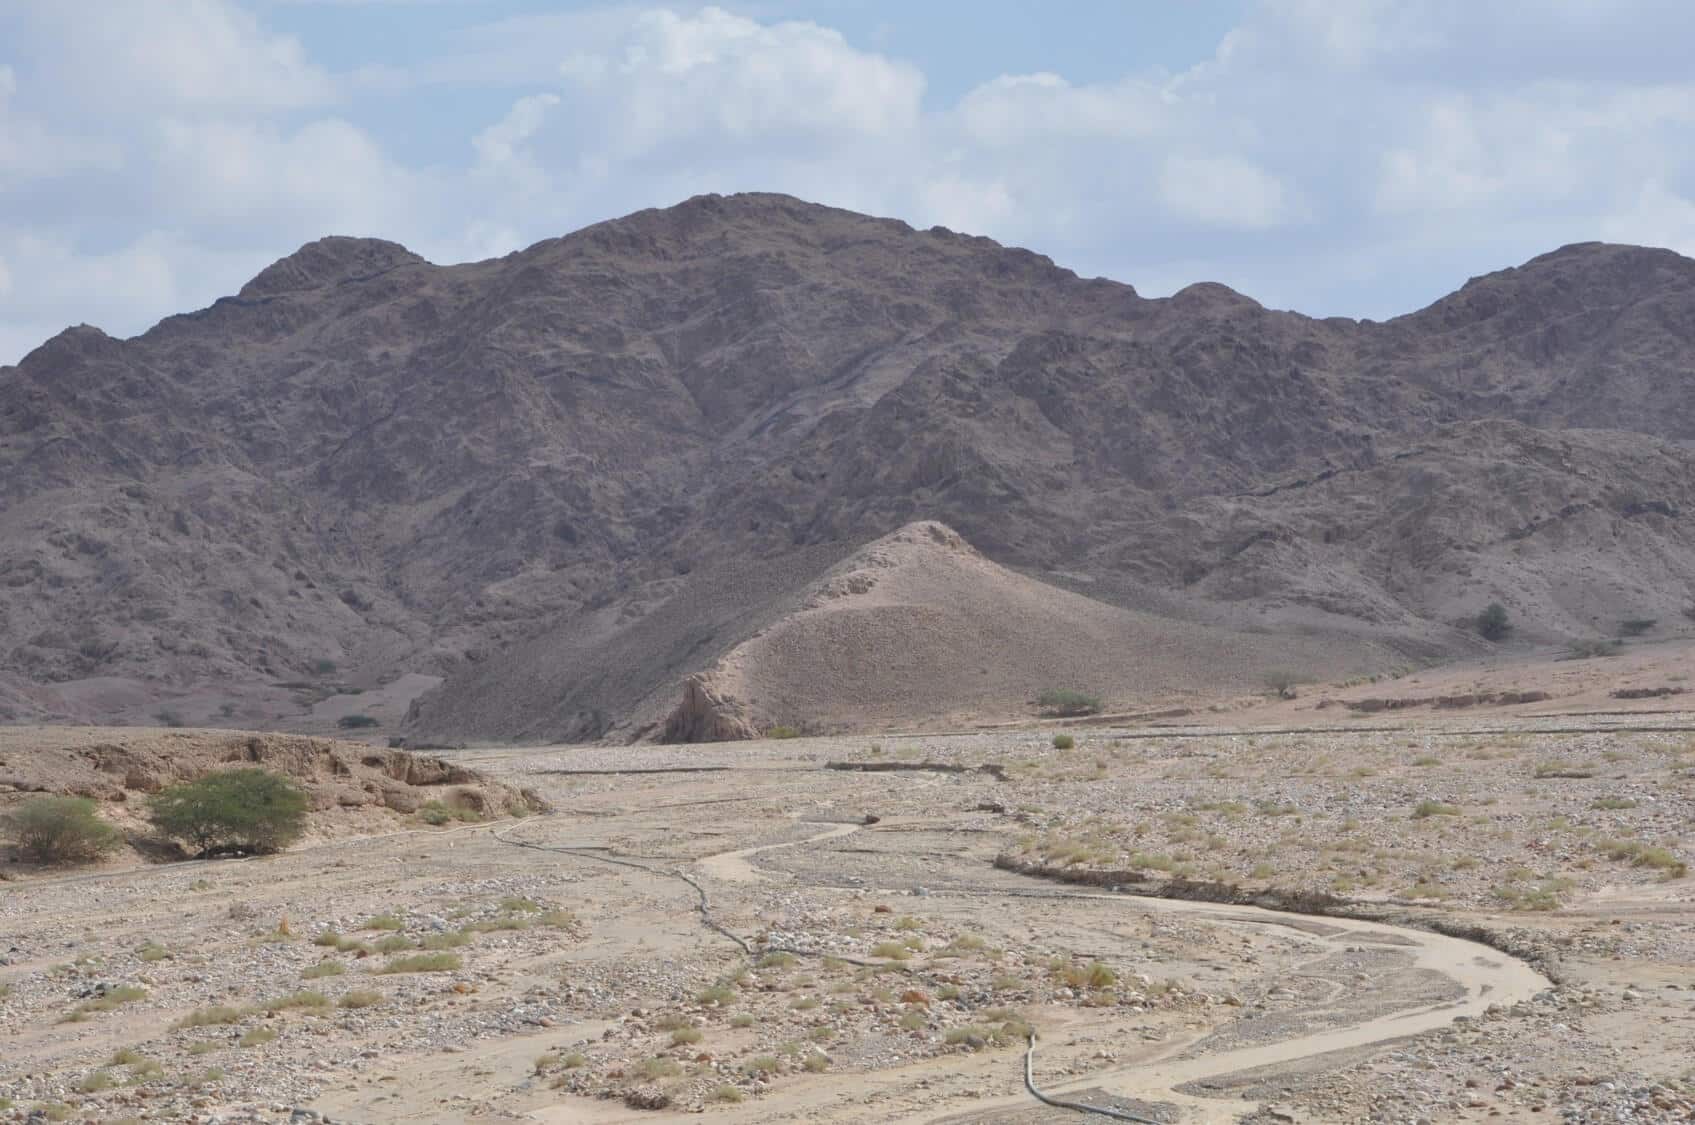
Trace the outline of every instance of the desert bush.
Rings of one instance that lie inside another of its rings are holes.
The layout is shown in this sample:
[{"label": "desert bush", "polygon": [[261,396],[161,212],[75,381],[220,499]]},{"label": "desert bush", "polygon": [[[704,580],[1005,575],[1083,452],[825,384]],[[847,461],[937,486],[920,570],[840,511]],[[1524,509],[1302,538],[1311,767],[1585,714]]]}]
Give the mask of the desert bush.
[{"label": "desert bush", "polygon": [[147,990],[139,986],[129,985],[122,985],[107,991],[95,998],[77,1005],[65,1019],[65,1022],[80,1022],[90,1014],[111,1011],[124,1004],[144,999],[148,994]]},{"label": "desert bush", "polygon": [[1484,639],[1494,642],[1505,639],[1511,631],[1511,627],[1507,611],[1501,603],[1495,602],[1490,604],[1476,616],[1474,623],[1476,630]]},{"label": "desert bush", "polygon": [[734,1104],[742,1102],[745,1095],[738,1087],[728,1084],[723,1084],[716,1088],[709,1096],[709,1100],[717,1103]]},{"label": "desert bush", "polygon": [[236,1024],[244,1018],[245,1013],[238,1009],[223,1004],[206,1008],[198,1009],[179,1019],[173,1026],[177,1028],[192,1028]]},{"label": "desert bush", "polygon": [[387,963],[380,971],[387,974],[456,971],[463,963],[458,955],[446,952],[433,952],[395,958]]},{"label": "desert bush", "polygon": [[1459,816],[1460,810],[1455,806],[1428,799],[1419,801],[1413,810],[1412,817],[1416,819],[1424,819],[1436,816]]},{"label": "desert bush", "polygon": [[416,815],[426,823],[433,826],[441,826],[454,821],[473,823],[481,821],[481,815],[472,808],[447,804],[437,799],[431,799],[420,806]]},{"label": "desert bush", "polygon": [[1569,643],[1566,655],[1566,659],[1585,659],[1617,655],[1621,643],[1615,639],[1593,638],[1581,638]]},{"label": "desert bush", "polygon": [[699,1028],[689,1027],[678,1027],[671,1032],[670,1041],[673,1046],[686,1046],[700,1043],[703,1038],[704,1034]]},{"label": "desert bush", "polygon": [[1075,716],[1097,714],[1103,710],[1103,704],[1100,697],[1071,689],[1048,689],[1038,696],[1038,706],[1047,714],[1058,716]]},{"label": "desert bush", "polygon": [[1062,750],[1069,750],[1074,748],[1075,744],[1074,736],[1067,734],[1055,734],[1052,739],[1052,744],[1055,749]]},{"label": "desert bush", "polygon": [[1666,872],[1666,878],[1681,878],[1687,871],[1687,863],[1666,848],[1635,840],[1602,840],[1596,845],[1608,858],[1617,861],[1628,861],[1632,866],[1652,868]]},{"label": "desert bush", "polygon": [[179,712],[169,709],[163,709],[155,713],[155,717],[161,725],[170,728],[180,728],[186,725],[185,719]]},{"label": "desert bush", "polygon": [[1657,623],[1657,618],[1627,618],[1620,621],[1618,631],[1620,636],[1627,637],[1633,637],[1640,636],[1650,631]]},{"label": "desert bush", "polygon": [[330,1006],[330,999],[322,993],[314,991],[301,991],[285,996],[275,998],[264,1003],[263,1007],[266,1012],[275,1012],[300,1009],[309,1010],[320,1010]]},{"label": "desert bush", "polygon": [[302,979],[310,980],[342,975],[346,970],[344,965],[337,961],[331,960],[324,960],[302,971],[301,975]]},{"label": "desert bush", "polygon": [[148,808],[150,820],[164,835],[188,842],[203,853],[219,851],[275,852],[298,838],[304,827],[307,804],[307,794],[291,780],[260,768],[246,767],[211,773],[193,781],[170,786],[151,798]]},{"label": "desert bush", "polygon": [[37,862],[50,864],[84,862],[95,859],[116,847],[121,841],[121,833],[98,817],[95,801],[86,798],[59,796],[42,796],[29,799],[3,818],[4,828],[16,842],[20,851]]},{"label": "desert bush", "polygon": [[792,739],[804,736],[801,729],[792,725],[779,724],[766,729],[763,736],[769,739]]},{"label": "desert bush", "polygon": [[1298,698],[1298,686],[1311,682],[1311,678],[1286,669],[1278,669],[1265,674],[1265,683],[1268,689],[1279,698],[1289,700]]},{"label": "desert bush", "polygon": [[330,675],[337,671],[337,664],[334,660],[323,658],[315,661],[312,667],[315,674],[322,675]]},{"label": "desert bush", "polygon": [[374,1006],[382,1001],[382,994],[371,990],[353,990],[344,994],[338,1002],[340,1008],[352,1010]]},{"label": "desert bush", "polygon": [[275,1030],[268,1028],[254,1028],[241,1036],[237,1042],[238,1046],[244,1048],[259,1046],[273,1042],[277,1039],[278,1034]]},{"label": "desert bush", "polygon": [[380,721],[374,717],[363,714],[349,714],[338,719],[337,726],[343,729],[366,729],[380,726]]},{"label": "desert bush", "polygon": [[656,1081],[662,1079],[675,1077],[682,1073],[682,1068],[675,1060],[659,1057],[652,1057],[637,1063],[632,1069],[636,1075],[648,1081]]}]

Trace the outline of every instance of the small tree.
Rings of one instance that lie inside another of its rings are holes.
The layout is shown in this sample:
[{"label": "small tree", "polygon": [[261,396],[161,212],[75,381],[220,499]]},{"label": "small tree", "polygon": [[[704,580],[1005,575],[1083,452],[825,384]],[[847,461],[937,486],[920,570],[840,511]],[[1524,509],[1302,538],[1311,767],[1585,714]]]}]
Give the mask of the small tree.
[{"label": "small tree", "polygon": [[4,817],[4,826],[24,854],[41,863],[70,863],[91,861],[116,847],[121,839],[120,832],[99,818],[94,800],[85,798],[62,796],[42,796],[29,799]]},{"label": "small tree", "polygon": [[154,796],[149,803],[149,819],[164,835],[188,842],[203,854],[236,851],[262,853],[275,852],[300,837],[308,804],[306,793],[291,780],[259,768],[248,767],[211,773],[196,780],[171,786]]},{"label": "small tree", "polygon": [[1481,611],[1475,620],[1476,631],[1485,639],[1494,642],[1504,639],[1511,631],[1507,610],[1500,602],[1494,602]]}]

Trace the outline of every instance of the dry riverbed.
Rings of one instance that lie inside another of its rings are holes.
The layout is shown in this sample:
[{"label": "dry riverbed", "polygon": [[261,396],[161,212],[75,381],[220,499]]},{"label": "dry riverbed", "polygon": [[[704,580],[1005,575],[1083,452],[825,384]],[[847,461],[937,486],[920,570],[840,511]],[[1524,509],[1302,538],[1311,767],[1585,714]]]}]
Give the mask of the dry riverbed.
[{"label": "dry riverbed", "polygon": [[[1695,1096],[1695,884],[1682,866],[1695,842],[1695,741],[1689,716],[1633,716],[1624,730],[1605,720],[1423,720],[1325,732],[1083,730],[1061,751],[1047,729],[954,736],[813,739],[683,748],[558,748],[459,752],[454,759],[543,796],[556,814],[331,842],[264,859],[13,880],[0,886],[0,1093],[17,1120],[657,1121],[701,1114],[727,1121],[1057,1121],[1076,1112],[1040,1107],[1023,1087],[1023,1051],[1034,1030],[1041,1087],[1164,1121],[1686,1121]],[[1322,918],[1256,908],[1255,901],[1322,911]]]}]

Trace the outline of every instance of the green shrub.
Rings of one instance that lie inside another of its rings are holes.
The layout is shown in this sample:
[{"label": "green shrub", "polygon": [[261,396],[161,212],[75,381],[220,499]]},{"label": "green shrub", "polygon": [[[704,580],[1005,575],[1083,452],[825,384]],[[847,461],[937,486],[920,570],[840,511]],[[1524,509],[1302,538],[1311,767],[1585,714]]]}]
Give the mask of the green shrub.
[{"label": "green shrub", "polygon": [[172,785],[149,801],[149,816],[155,826],[167,836],[188,842],[203,853],[220,851],[275,852],[298,838],[304,827],[307,804],[307,794],[291,780],[253,766],[211,773],[194,781]]},{"label": "green shrub", "polygon": [[268,1012],[302,1009],[309,1010],[319,1010],[329,1007],[331,1002],[323,993],[312,991],[302,991],[276,998],[264,1003],[263,1008]]},{"label": "green shrub", "polygon": [[302,979],[312,980],[333,976],[343,975],[346,970],[344,965],[337,961],[331,960],[324,960],[302,971],[301,975]]},{"label": "green shrub", "polygon": [[434,952],[396,958],[388,962],[380,971],[386,974],[454,971],[461,967],[462,962],[458,955],[447,952]]},{"label": "green shrub", "polygon": [[463,808],[457,805],[448,805],[432,798],[419,805],[417,816],[421,821],[437,829],[446,823],[453,823],[455,819],[468,823],[475,823],[483,817],[473,808]]},{"label": "green shrub", "polygon": [[800,728],[790,725],[776,725],[767,729],[764,733],[764,737],[771,739],[788,739],[801,738],[803,734]]},{"label": "green shrub", "polygon": [[1494,642],[1505,639],[1511,631],[1511,627],[1507,611],[1501,603],[1495,602],[1490,604],[1478,614],[1474,622],[1476,630],[1484,639]]},{"label": "green shrub", "polygon": [[139,986],[123,985],[111,989],[97,997],[77,1005],[65,1019],[65,1022],[80,1022],[90,1014],[111,1011],[123,1004],[144,999],[148,994],[146,989]]},{"label": "green shrub", "polygon": [[1687,864],[1668,849],[1636,840],[1601,840],[1596,845],[1609,859],[1627,861],[1634,866],[1658,869],[1666,872],[1668,878],[1680,878],[1687,873]]},{"label": "green shrub", "polygon": [[1616,655],[1620,649],[1620,642],[1615,639],[1583,638],[1571,642],[1566,653],[1567,659],[1586,659]]},{"label": "green shrub", "polygon": [[1075,716],[1096,714],[1102,711],[1103,705],[1101,697],[1070,689],[1050,689],[1042,692],[1038,697],[1038,706],[1047,714],[1057,716]]},{"label": "green shrub", "polygon": [[1062,750],[1070,750],[1074,748],[1075,744],[1075,740],[1073,736],[1069,734],[1055,734],[1052,739],[1052,744],[1055,749]]},{"label": "green shrub", "polygon": [[95,801],[86,798],[59,796],[42,796],[29,799],[5,816],[2,823],[24,854],[38,862],[47,864],[85,862],[95,859],[116,847],[121,841],[121,833],[98,817]]},{"label": "green shrub", "polygon": [[683,1072],[681,1065],[669,1058],[653,1057],[641,1061],[632,1068],[636,1075],[645,1080],[652,1081],[675,1077]]},{"label": "green shrub", "polygon": [[374,717],[363,714],[352,714],[338,718],[337,725],[343,729],[366,729],[380,726],[380,721]]},{"label": "green shrub", "polygon": [[1436,816],[1456,816],[1460,814],[1460,810],[1455,806],[1442,803],[1434,800],[1421,800],[1415,807],[1411,817],[1418,819],[1424,819]]},{"label": "green shrub", "polygon": [[1280,699],[1291,700],[1298,698],[1298,686],[1312,682],[1310,677],[1287,669],[1274,669],[1266,674],[1264,681],[1267,687],[1273,695]]},{"label": "green shrub", "polygon": [[382,994],[371,990],[354,990],[344,994],[338,1002],[340,1008],[352,1010],[374,1006],[382,1001]]},{"label": "green shrub", "polygon": [[179,1019],[173,1026],[177,1028],[191,1028],[227,1025],[238,1023],[244,1018],[245,1012],[229,1006],[219,1005],[206,1008],[198,1009]]},{"label": "green shrub", "polygon": [[1651,618],[1625,618],[1619,624],[1619,636],[1630,637],[1640,636],[1651,630],[1657,623],[1657,619]]}]

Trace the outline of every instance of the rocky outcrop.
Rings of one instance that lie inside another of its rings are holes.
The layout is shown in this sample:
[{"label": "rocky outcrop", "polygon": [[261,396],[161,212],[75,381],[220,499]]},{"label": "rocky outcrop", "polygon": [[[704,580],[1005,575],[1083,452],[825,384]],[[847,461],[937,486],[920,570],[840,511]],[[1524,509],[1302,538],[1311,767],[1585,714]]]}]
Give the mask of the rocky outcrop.
[{"label": "rocky outcrop", "polygon": [[306,790],[313,810],[374,807],[409,815],[431,799],[489,816],[545,808],[539,796],[503,785],[443,759],[396,750],[379,752],[358,744],[290,735],[250,735],[231,732],[159,731],[85,732],[41,736],[42,743],[19,749],[0,749],[0,792],[64,794],[114,802],[137,800],[177,782],[233,765],[255,765],[289,777]]},{"label": "rocky outcrop", "polygon": [[665,719],[659,741],[670,743],[719,742],[759,738],[759,732],[749,720],[744,705],[712,682],[710,676],[697,674],[684,681],[682,699]]}]

